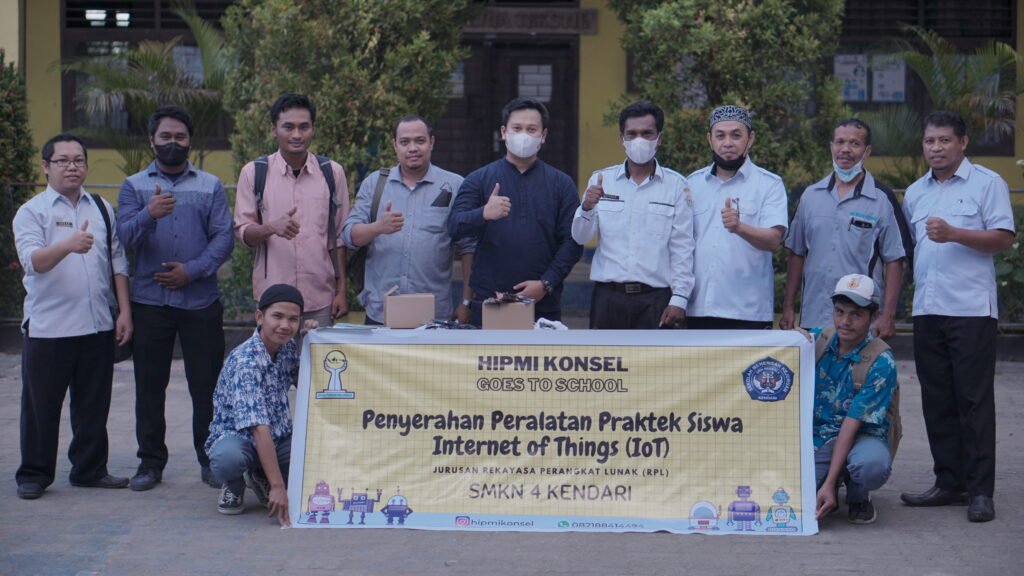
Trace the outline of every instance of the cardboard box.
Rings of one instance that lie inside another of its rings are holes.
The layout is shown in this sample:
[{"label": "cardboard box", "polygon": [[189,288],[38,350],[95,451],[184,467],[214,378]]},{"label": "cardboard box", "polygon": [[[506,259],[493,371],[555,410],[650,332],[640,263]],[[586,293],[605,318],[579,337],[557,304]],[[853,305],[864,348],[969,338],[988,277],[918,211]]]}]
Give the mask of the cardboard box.
[{"label": "cardboard box", "polygon": [[417,328],[434,320],[435,312],[435,298],[433,294],[416,294],[386,295],[384,305],[384,324],[388,327],[402,329]]},{"label": "cardboard box", "polygon": [[484,303],[482,310],[482,329],[533,329],[535,323],[534,316],[534,302],[525,303],[521,302],[501,303]]}]

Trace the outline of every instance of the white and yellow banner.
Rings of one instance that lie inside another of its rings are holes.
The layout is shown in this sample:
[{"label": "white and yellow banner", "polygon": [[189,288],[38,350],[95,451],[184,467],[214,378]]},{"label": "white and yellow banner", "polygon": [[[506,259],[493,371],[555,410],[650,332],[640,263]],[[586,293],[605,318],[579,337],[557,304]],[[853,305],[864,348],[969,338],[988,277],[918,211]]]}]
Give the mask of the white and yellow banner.
[{"label": "white and yellow banner", "polygon": [[289,484],[292,524],[301,527],[397,527],[451,530],[582,531],[654,531],[723,533],[816,534],[812,430],[814,349],[799,333],[787,331],[421,331],[320,329],[307,335],[299,378]]}]

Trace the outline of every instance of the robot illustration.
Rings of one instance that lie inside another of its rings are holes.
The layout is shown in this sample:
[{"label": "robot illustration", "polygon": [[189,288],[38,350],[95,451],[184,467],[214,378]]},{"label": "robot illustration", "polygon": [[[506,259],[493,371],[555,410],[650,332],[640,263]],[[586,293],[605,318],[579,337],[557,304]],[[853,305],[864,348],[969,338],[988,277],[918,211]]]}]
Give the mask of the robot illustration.
[{"label": "robot illustration", "polygon": [[339,350],[331,350],[325,357],[323,365],[325,370],[331,375],[326,389],[316,393],[316,399],[351,399],[355,397],[355,393],[344,389],[340,378],[341,373],[347,370],[348,364],[347,358],[343,352]]},{"label": "robot illustration", "polygon": [[399,490],[396,490],[396,494],[390,498],[385,506],[381,508],[380,512],[386,516],[388,525],[392,525],[397,518],[398,525],[404,525],[406,518],[414,512],[409,506],[407,498],[401,495]]},{"label": "robot illustration", "polygon": [[318,517],[321,524],[329,524],[329,514],[335,510],[335,498],[330,492],[329,484],[324,481],[320,481],[316,486],[313,494],[308,497],[307,508],[307,523],[313,524],[317,523]]},{"label": "robot illustration", "polygon": [[751,487],[742,485],[737,487],[736,494],[740,500],[733,501],[728,508],[728,517],[727,526],[733,526],[735,522],[737,531],[754,531],[753,525],[761,525],[760,514],[761,508],[756,502],[747,499],[752,495]]},{"label": "robot illustration", "polygon": [[711,502],[705,501],[699,501],[692,506],[690,510],[689,521],[690,522],[689,529],[701,531],[710,530],[719,530],[718,526],[721,516],[721,507],[716,508]]},{"label": "robot illustration", "polygon": [[369,499],[368,495],[369,489],[367,488],[365,493],[357,493],[353,490],[350,499],[346,500],[342,498],[342,489],[338,488],[338,501],[343,504],[343,510],[349,511],[349,518],[347,524],[351,525],[354,524],[354,515],[357,513],[361,514],[359,525],[365,525],[366,514],[373,512],[374,504],[379,502],[381,498],[382,490],[378,488],[376,499]]},{"label": "robot illustration", "polygon": [[765,531],[772,532],[795,532],[798,530],[797,526],[791,524],[797,522],[797,516],[793,507],[788,505],[790,498],[789,494],[781,487],[777,489],[772,498],[775,503],[768,507],[765,518],[765,522],[768,526]]}]

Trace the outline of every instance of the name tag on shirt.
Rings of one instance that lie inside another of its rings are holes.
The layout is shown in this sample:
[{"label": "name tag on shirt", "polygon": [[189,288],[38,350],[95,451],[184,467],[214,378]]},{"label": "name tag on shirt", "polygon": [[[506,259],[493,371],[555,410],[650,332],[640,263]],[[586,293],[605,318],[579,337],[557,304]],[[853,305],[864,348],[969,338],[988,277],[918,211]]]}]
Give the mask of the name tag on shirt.
[{"label": "name tag on shirt", "polygon": [[61,227],[72,228],[73,230],[74,226],[73,223],[69,221],[56,221],[54,226]]}]

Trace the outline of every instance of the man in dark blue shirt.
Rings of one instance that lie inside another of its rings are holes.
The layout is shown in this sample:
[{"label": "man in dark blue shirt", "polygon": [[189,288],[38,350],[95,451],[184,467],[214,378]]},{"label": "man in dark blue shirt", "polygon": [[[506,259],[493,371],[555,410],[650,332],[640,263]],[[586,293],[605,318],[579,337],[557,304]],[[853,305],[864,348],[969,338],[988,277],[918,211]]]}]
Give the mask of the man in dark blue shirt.
[{"label": "man in dark blue shirt", "polygon": [[473,172],[464,180],[448,218],[448,231],[453,241],[469,236],[479,240],[469,285],[474,294],[471,306],[473,324],[480,325],[482,300],[501,292],[514,291],[536,301],[535,316],[555,320],[561,319],[560,301],[563,281],[582,254],[582,248],[571,237],[571,223],[580,199],[575,185],[569,176],[540,160],[537,155],[547,135],[548,111],[542,103],[532,98],[516,98],[503,108],[501,132],[507,151],[506,156]]},{"label": "man in dark blue shirt", "polygon": [[232,221],[224,188],[215,176],[196,168],[188,161],[192,132],[192,120],[187,111],[177,105],[160,106],[149,119],[150,142],[156,158],[146,169],[125,179],[119,194],[118,235],[124,244],[135,249],[135,270],[131,300],[132,314],[136,327],[133,352],[136,389],[136,410],[139,469],[129,484],[132,491],[150,490],[162,481],[162,472],[167,463],[165,402],[175,338],[180,340],[186,377],[193,406],[192,424],[194,448],[201,467],[201,479],[216,487],[204,447],[213,413],[213,393],[224,358],[223,310],[216,275],[219,268],[230,257],[233,247]]}]

